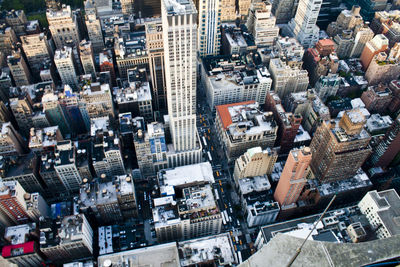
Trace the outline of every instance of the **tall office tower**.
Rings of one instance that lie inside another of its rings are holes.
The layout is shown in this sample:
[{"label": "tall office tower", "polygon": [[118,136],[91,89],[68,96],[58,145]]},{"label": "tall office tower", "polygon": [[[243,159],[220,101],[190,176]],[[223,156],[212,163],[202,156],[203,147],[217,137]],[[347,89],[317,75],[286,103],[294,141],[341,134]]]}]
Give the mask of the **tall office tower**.
[{"label": "tall office tower", "polygon": [[58,142],[55,151],[55,165],[54,167],[60,179],[67,190],[70,193],[79,191],[80,185],[82,182],[82,178],[78,170],[76,162],[76,150],[70,140],[66,141],[62,141]]},{"label": "tall office tower", "polygon": [[365,21],[371,21],[374,17],[374,15],[380,11],[383,11],[388,9],[386,8],[390,5],[388,0],[359,0],[357,1],[361,8],[361,14]]},{"label": "tall office tower", "polygon": [[272,4],[268,1],[264,2],[256,2],[252,3],[249,12],[247,23],[247,27],[250,33],[252,33],[255,39],[255,42],[258,47],[269,46],[273,45],[274,39],[278,37],[279,33],[279,27],[275,26],[276,19],[271,13]]},{"label": "tall office tower", "polygon": [[19,48],[18,50],[14,50],[11,55],[7,57],[7,64],[9,68],[12,75],[12,77],[16,86],[20,86],[27,85],[31,84],[33,81],[29,68],[24,59],[20,50]]},{"label": "tall office tower", "polygon": [[5,214],[10,220],[16,224],[26,221],[29,219],[26,209],[26,204],[24,198],[26,192],[22,187],[19,182],[15,181],[8,181],[6,182],[0,181],[0,207],[1,213]]},{"label": "tall office tower", "polygon": [[32,118],[34,114],[33,108],[33,104],[32,100],[30,96],[27,92],[21,92],[19,96],[16,98],[11,98],[9,104],[12,111],[22,134],[26,136],[28,136],[28,134],[30,130],[33,126],[33,122]]},{"label": "tall office tower", "polygon": [[163,38],[163,31],[161,19],[145,23],[146,40],[146,44],[149,60],[149,64],[150,74],[153,91],[153,101],[155,110],[166,112],[167,110],[167,99],[165,79],[165,72]]},{"label": "tall office tower", "polygon": [[400,151],[400,118],[398,117],[392,124],[390,128],[386,133],[382,140],[381,139],[376,147],[374,147],[373,152],[370,159],[370,163],[374,166],[378,166],[384,168],[388,167],[390,164],[399,153]]},{"label": "tall office tower", "polygon": [[51,33],[56,46],[58,49],[62,49],[65,45],[72,46],[78,46],[80,41],[77,18],[73,13],[70,6],[62,5],[62,8],[59,10],[50,10],[52,9],[47,10],[46,15],[49,25],[49,29]]},{"label": "tall office tower", "polygon": [[319,13],[322,3],[322,1],[316,0],[300,0],[295,17],[289,22],[289,26],[296,38],[305,48],[309,48],[313,46],[318,41],[319,37],[319,28],[316,24]]},{"label": "tall office tower", "polygon": [[295,205],[307,181],[307,177],[311,176],[311,171],[310,164],[312,157],[311,151],[309,147],[303,147],[305,148],[291,150],[289,154],[281,175],[276,189],[274,194],[274,198],[281,206],[284,209],[285,206],[289,206],[294,207],[293,204]]},{"label": "tall office tower", "polygon": [[75,89],[77,89],[78,85],[78,77],[76,69],[76,66],[72,49],[73,48],[65,46],[61,49],[57,49],[55,52],[54,61],[63,84],[68,85]]},{"label": "tall office tower", "polygon": [[66,119],[62,109],[59,103],[59,99],[57,95],[50,91],[48,91],[43,95],[42,99],[43,107],[43,111],[45,112],[46,116],[47,119],[52,126],[58,125],[63,136],[68,136],[71,132],[69,124]]},{"label": "tall office tower", "polygon": [[276,23],[279,24],[287,24],[295,15],[296,9],[297,11],[298,0],[282,0],[278,1],[273,1],[272,8],[272,12],[276,18]]},{"label": "tall office tower", "polygon": [[25,35],[20,37],[22,45],[23,50],[25,54],[29,65],[32,71],[32,73],[36,78],[40,73],[41,68],[45,61],[49,61],[53,55],[53,52],[49,42],[51,42],[51,38],[45,33],[41,33],[37,34]]},{"label": "tall office tower", "polygon": [[236,183],[240,179],[249,177],[262,176],[266,174],[271,174],[275,163],[277,159],[278,155],[277,151],[269,148],[263,151],[261,147],[255,147],[249,149],[241,156],[235,161],[234,176]]},{"label": "tall office tower", "polygon": [[120,3],[121,3],[122,13],[127,16],[128,16],[134,13],[134,0],[121,0]]},{"label": "tall office tower", "polygon": [[371,138],[364,128],[366,120],[362,112],[358,109],[346,111],[340,120],[323,121],[314,134],[310,147],[314,156],[311,162],[311,167],[315,176],[322,182],[328,182],[346,179],[354,176],[358,170],[370,154],[372,149],[367,146]]},{"label": "tall office tower", "polygon": [[165,67],[165,71],[167,90],[168,110],[173,146],[175,154],[172,165],[181,165],[199,162],[201,149],[197,134],[196,123],[196,92],[197,62],[196,58],[197,50],[197,12],[195,6],[191,0],[162,0],[162,18]]},{"label": "tall office tower", "polygon": [[90,41],[82,40],[79,45],[79,50],[80,58],[85,74],[91,74],[93,78],[96,74],[95,67],[95,65],[92,42]]},{"label": "tall office tower", "polygon": [[115,114],[110,86],[108,83],[100,84],[100,82],[94,82],[83,86],[82,90],[80,93],[81,99],[86,105],[86,109],[88,113],[90,119],[102,117],[108,117],[112,121],[113,121]]},{"label": "tall office tower", "polygon": [[236,4],[235,0],[220,0],[221,16],[221,21],[224,22],[235,21],[237,17],[236,14]]},{"label": "tall office tower", "polygon": [[198,18],[200,18],[198,22],[198,48],[199,56],[218,55],[220,50],[221,36],[220,29],[221,21],[220,4],[220,0],[209,0],[205,1],[198,1]]},{"label": "tall office tower", "polygon": [[364,24],[357,27],[356,27],[353,33],[354,37],[354,44],[352,49],[350,53],[350,57],[360,57],[363,50],[366,44],[374,37],[374,33],[370,28],[368,24]]},{"label": "tall office tower", "polygon": [[0,144],[0,155],[3,156],[13,156],[26,154],[28,151],[27,143],[26,142],[20,134],[14,128],[10,122],[6,122],[1,125]]},{"label": "tall office tower", "polygon": [[98,53],[101,52],[104,47],[104,42],[103,37],[100,20],[99,19],[97,14],[97,10],[95,5],[94,0],[86,0],[85,3],[85,22],[88,34],[89,39],[91,42],[94,53]]},{"label": "tall office tower", "polygon": [[377,35],[367,42],[361,54],[360,60],[364,70],[367,70],[374,56],[380,53],[380,52],[384,52],[388,49],[389,45],[389,40],[382,34],[377,34]]}]

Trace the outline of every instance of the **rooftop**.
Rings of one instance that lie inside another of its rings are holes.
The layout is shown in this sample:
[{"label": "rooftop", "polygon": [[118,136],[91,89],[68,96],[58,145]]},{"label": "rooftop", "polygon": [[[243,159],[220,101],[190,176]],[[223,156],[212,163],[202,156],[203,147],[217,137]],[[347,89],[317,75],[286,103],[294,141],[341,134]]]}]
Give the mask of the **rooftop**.
[{"label": "rooftop", "polygon": [[182,186],[201,183],[213,183],[215,182],[211,165],[209,162],[205,162],[196,164],[177,167],[172,169],[167,169],[159,171],[158,175],[161,194],[167,194],[168,190],[168,187],[174,186]]},{"label": "rooftop", "polygon": [[228,234],[224,233],[219,235],[200,238],[187,241],[179,242],[178,245],[178,249],[181,253],[181,257],[180,266],[193,266],[199,264],[206,264],[210,262],[215,262],[219,265],[226,265],[235,264],[234,250],[232,242]]},{"label": "rooftop", "polygon": [[391,189],[383,191],[377,192],[376,190],[368,192],[368,194],[375,202],[378,208],[377,214],[380,218],[382,223],[384,224],[388,231],[392,236],[400,234],[400,197],[394,189]]},{"label": "rooftop", "polygon": [[248,178],[239,179],[238,181],[240,190],[240,192],[244,195],[254,192],[259,192],[269,190],[271,187],[267,174],[263,176],[259,176]]},{"label": "rooftop", "polygon": [[340,194],[340,193],[360,188],[367,188],[372,186],[372,183],[366,173],[359,169],[356,175],[351,178],[327,183],[323,183],[321,184],[317,187],[319,192],[321,196],[327,196],[335,194]]},{"label": "rooftop", "polygon": [[28,238],[30,234],[36,230],[36,224],[34,223],[28,223],[30,224],[25,224],[21,225],[6,227],[4,237],[9,240],[12,245],[22,244],[28,241]]},{"label": "rooftop", "polygon": [[86,220],[85,216],[82,214],[76,214],[78,215],[67,216],[63,218],[59,232],[59,236],[61,239],[61,243],[63,244],[77,241],[83,239],[85,234],[83,229],[83,225],[88,223]]},{"label": "rooftop", "polygon": [[385,131],[392,125],[393,121],[389,115],[385,116],[381,116],[380,114],[372,114],[367,120],[366,124],[366,128],[369,133],[371,134],[375,132],[383,132]]},{"label": "rooftop", "polygon": [[158,245],[117,253],[107,255],[99,256],[98,259],[98,265],[103,266],[124,267],[126,264],[126,262],[134,266],[141,266],[164,267],[176,267],[180,266],[178,250],[175,242]]},{"label": "rooftop", "polygon": [[[400,235],[382,240],[376,240],[368,242],[364,242],[355,244],[344,244],[340,243],[324,242],[312,240],[307,241],[302,249],[302,251],[296,259],[292,266],[308,266],[312,267],[329,266],[363,266],[379,262],[383,262],[392,259],[398,258],[400,255],[396,245],[400,242]],[[290,259],[295,255],[297,249],[305,239],[282,234],[273,238],[268,244],[263,246],[260,250],[243,263],[238,266],[241,267],[274,266],[284,266],[288,264]]]},{"label": "rooftop", "polygon": [[149,82],[131,82],[129,87],[123,88],[114,88],[114,92],[113,93],[115,97],[118,104],[122,104],[130,102],[138,102],[151,101],[152,99],[151,93],[150,86]]},{"label": "rooftop", "polygon": [[196,7],[195,7],[194,3],[190,0],[163,0],[168,14],[170,16],[180,15],[189,14],[193,14],[197,13]]},{"label": "rooftop", "polygon": [[[309,240],[321,240],[331,242],[344,243],[353,242],[345,230],[351,224],[360,222],[362,226],[366,228],[370,227],[369,223],[364,214],[362,214],[357,206],[348,207],[336,210],[328,211],[322,220],[318,223]],[[261,230],[264,237],[265,243],[267,243],[276,236],[281,233],[299,238],[306,238],[306,237],[313,227],[314,223],[318,221],[320,214],[317,214],[309,216],[273,224],[262,227]],[[327,232],[335,239],[322,240],[326,237]],[[371,235],[373,236],[372,230]]]}]

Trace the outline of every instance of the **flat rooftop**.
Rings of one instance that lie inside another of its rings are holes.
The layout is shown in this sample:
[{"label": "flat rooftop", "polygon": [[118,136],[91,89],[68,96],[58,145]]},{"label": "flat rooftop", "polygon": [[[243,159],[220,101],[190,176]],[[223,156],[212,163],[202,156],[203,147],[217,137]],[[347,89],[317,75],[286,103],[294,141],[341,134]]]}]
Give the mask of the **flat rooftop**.
[{"label": "flat rooftop", "polygon": [[181,253],[182,257],[180,262],[182,267],[185,266],[192,266],[198,264],[211,262],[216,261],[221,263],[221,265],[230,265],[235,263],[234,250],[233,245],[228,233],[218,235],[189,240],[189,241],[178,242],[178,249]]},{"label": "flat rooftop", "polygon": [[98,257],[98,266],[103,266],[107,263],[109,263],[113,266],[117,267],[121,267],[126,266],[127,261],[130,266],[141,266],[164,267],[180,267],[179,256],[177,247],[175,242],[169,243],[153,246],[117,253],[101,256]]},{"label": "flat rooftop", "polygon": [[208,162],[204,162],[202,163],[196,164],[177,167],[172,169],[161,170],[158,174],[160,186],[160,190],[162,191],[162,187],[173,186],[184,186],[185,184],[206,183],[213,183],[215,182],[214,178],[211,164]]}]

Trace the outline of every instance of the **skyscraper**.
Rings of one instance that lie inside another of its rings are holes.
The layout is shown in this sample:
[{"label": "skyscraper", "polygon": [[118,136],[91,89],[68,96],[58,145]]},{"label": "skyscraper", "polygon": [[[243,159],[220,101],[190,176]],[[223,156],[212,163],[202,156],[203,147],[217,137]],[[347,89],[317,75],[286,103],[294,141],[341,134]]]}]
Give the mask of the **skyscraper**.
[{"label": "skyscraper", "polygon": [[295,149],[291,150],[289,154],[285,165],[281,175],[276,189],[274,195],[275,200],[283,207],[289,205],[296,203],[307,181],[307,176],[311,174],[311,170],[309,167],[312,157],[311,151],[309,147],[305,147],[301,149]]},{"label": "skyscraper", "polygon": [[175,165],[194,163],[199,161],[201,149],[197,138],[196,119],[196,83],[197,65],[196,61],[197,47],[197,13],[194,3],[190,0],[162,0],[162,18],[164,51],[167,92],[168,110],[173,146],[175,156],[170,164]]},{"label": "skyscraper", "polygon": [[85,74],[90,74],[95,77],[95,62],[94,58],[92,42],[90,41],[82,40],[79,46],[79,50],[80,58]]},{"label": "skyscraper", "polygon": [[219,54],[221,38],[220,28],[221,20],[221,12],[219,12],[220,6],[220,0],[207,0],[205,1],[199,1],[198,4],[198,15],[199,19],[198,36],[198,50],[200,56],[215,55]]},{"label": "skyscraper", "polygon": [[368,145],[371,138],[364,128],[366,120],[362,112],[358,109],[346,111],[340,120],[324,121],[318,128],[314,135],[310,146],[312,153],[317,156],[312,158],[311,165],[312,170],[316,177],[323,182],[328,182],[346,179],[354,176],[365,160],[370,155],[371,149]]},{"label": "skyscraper", "polygon": [[289,22],[289,26],[296,38],[305,48],[309,48],[313,46],[317,42],[319,38],[319,28],[316,24],[320,9],[321,9],[322,1],[318,0],[300,0],[295,17]]}]

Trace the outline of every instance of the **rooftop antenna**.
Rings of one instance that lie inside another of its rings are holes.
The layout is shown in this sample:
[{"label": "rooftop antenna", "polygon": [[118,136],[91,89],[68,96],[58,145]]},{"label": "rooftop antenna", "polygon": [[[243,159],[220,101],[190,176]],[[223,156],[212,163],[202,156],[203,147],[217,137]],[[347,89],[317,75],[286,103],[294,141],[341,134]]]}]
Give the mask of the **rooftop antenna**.
[{"label": "rooftop antenna", "polygon": [[292,257],[289,262],[286,266],[288,267],[292,266],[292,265],[301,252],[302,248],[307,241],[310,236],[315,229],[318,224],[322,219],[325,215],[328,210],[335,199],[336,197],[336,195],[334,195],[331,200],[327,206],[324,211],[316,222],[315,222],[313,227],[307,236],[304,240],[302,244],[297,248],[296,252]]}]

